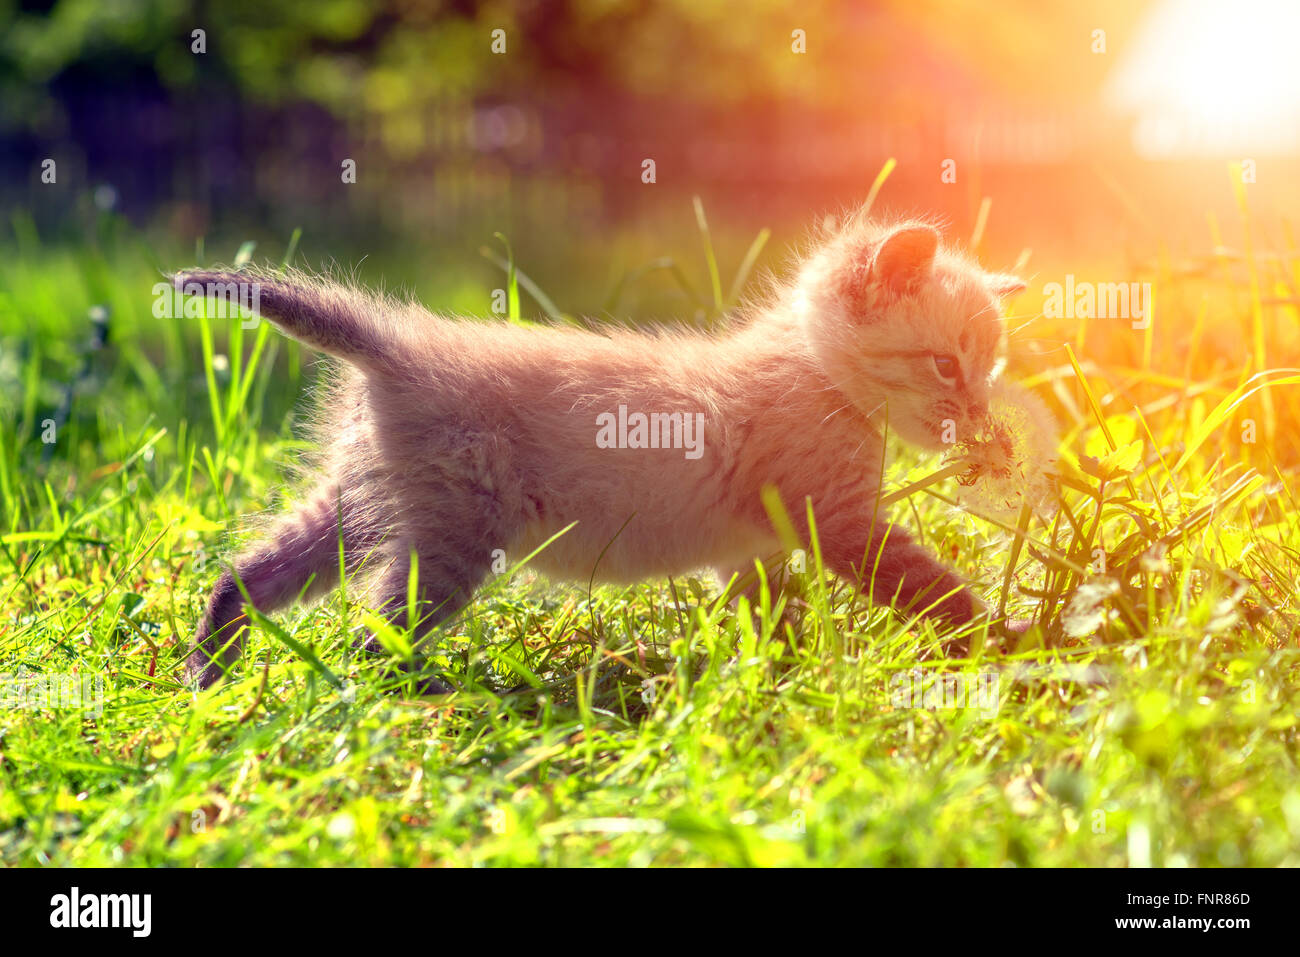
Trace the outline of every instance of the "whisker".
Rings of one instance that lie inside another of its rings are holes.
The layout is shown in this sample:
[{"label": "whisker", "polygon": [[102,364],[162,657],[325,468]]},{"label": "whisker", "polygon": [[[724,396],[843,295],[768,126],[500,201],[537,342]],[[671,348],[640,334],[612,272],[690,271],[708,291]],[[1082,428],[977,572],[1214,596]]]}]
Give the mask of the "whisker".
[{"label": "whisker", "polygon": [[851,401],[847,402],[824,417],[820,424],[824,424],[834,416],[848,408],[852,405]]},{"label": "whisker", "polygon": [[1032,318],[1013,329],[1008,330],[1007,336],[1013,336],[1020,332],[1020,330],[1025,329],[1039,318],[1041,318],[1041,315]]}]

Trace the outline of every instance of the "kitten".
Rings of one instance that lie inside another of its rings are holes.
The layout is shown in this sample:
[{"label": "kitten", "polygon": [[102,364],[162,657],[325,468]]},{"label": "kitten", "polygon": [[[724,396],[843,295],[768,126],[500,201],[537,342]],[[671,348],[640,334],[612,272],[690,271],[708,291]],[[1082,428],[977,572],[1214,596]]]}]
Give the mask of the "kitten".
[{"label": "kitten", "polygon": [[782,549],[760,498],[765,485],[776,487],[802,540],[807,542],[806,499],[812,502],[823,559],[830,570],[898,609],[965,625],[986,611],[956,576],[875,511],[885,424],[914,445],[936,449],[981,427],[1002,328],[998,299],[1025,288],[1015,277],[986,273],[972,259],[942,245],[936,228],[916,221],[882,225],[860,217],[816,248],[791,283],[720,336],[693,331],[545,328],[437,317],[420,308],[307,277],[197,271],[177,275],[177,289],[217,296],[253,282],[261,314],[296,339],[345,361],[324,395],[315,478],[297,508],[236,558],[211,595],[186,672],[205,689],[238,657],[245,618],[239,580],[260,612],[338,586],[341,538],[345,570],[368,581],[371,608],[405,626],[411,555],[418,556],[417,631],[421,636],[465,607],[503,549],[512,564],[573,523],[529,564],[554,578],[629,582],[712,566],[727,580]]}]

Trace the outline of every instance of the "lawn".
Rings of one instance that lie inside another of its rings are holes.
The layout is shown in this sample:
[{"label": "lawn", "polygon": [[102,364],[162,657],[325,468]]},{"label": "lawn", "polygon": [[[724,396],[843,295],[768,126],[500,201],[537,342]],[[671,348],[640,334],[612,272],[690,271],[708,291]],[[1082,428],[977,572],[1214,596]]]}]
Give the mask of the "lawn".
[{"label": "lawn", "polygon": [[[1016,647],[983,648],[961,661],[934,655],[942,635],[857,600],[808,556],[802,578],[805,613],[790,637],[768,601],[755,616],[730,608],[710,574],[619,588],[551,584],[521,568],[500,574],[462,623],[440,635],[430,667],[459,689],[447,698],[412,698],[352,646],[365,611],[342,594],[259,621],[232,678],[197,696],[179,680],[184,650],[240,517],[274,508],[302,443],[292,425],[316,372],[311,355],[264,325],[245,330],[228,320],[154,318],[152,289],[166,270],[194,264],[190,253],[158,253],[123,227],[108,227],[79,246],[46,242],[18,215],[0,238],[0,664],[9,696],[0,715],[0,853],[7,864],[182,866],[271,865],[1300,865],[1295,583],[1300,569],[1300,516],[1294,500],[1300,396],[1294,377],[1300,250],[1252,245],[1186,268],[1164,256],[1143,275],[1156,289],[1156,315],[1145,331],[1114,322],[1038,319],[1016,334],[1010,373],[1051,402],[1063,426],[1062,501],[1046,516],[993,522],[956,508],[953,481],[907,494],[895,514],[970,579],[990,604],[1037,623]],[[102,707],[18,707],[15,689],[38,690],[58,675],[103,691]],[[901,490],[938,468],[896,445],[886,487]],[[705,278],[691,289],[727,288],[692,248],[667,249]],[[1041,308],[1032,284],[1009,324],[1018,329]],[[212,254],[284,260],[293,248]],[[542,316],[525,289],[522,313]]]}]

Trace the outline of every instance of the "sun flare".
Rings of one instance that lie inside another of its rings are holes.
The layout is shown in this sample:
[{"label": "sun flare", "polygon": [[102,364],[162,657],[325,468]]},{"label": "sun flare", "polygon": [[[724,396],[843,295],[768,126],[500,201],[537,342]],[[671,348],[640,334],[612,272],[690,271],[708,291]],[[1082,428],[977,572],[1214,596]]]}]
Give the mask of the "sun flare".
[{"label": "sun flare", "polygon": [[1293,147],[1300,136],[1300,63],[1295,54],[1295,42],[1300,33],[1300,5],[1290,0],[1168,0],[1156,6],[1125,50],[1108,90],[1108,100],[1115,108],[1138,115],[1133,144],[1146,156],[1235,149],[1284,149]]}]

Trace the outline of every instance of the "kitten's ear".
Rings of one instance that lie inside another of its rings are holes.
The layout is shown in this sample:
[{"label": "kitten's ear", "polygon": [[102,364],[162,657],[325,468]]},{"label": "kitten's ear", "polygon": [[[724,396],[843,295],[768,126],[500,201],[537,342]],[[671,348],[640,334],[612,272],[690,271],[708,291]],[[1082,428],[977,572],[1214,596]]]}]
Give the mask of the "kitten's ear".
[{"label": "kitten's ear", "polygon": [[1027,287],[1026,283],[1018,277],[1011,274],[1002,273],[988,274],[988,285],[997,297],[1004,298],[1023,292]]},{"label": "kitten's ear", "polygon": [[938,231],[928,226],[913,226],[898,229],[885,239],[876,254],[871,267],[871,275],[874,280],[884,284],[896,292],[906,292],[912,290],[929,271],[933,263],[940,238]]}]

